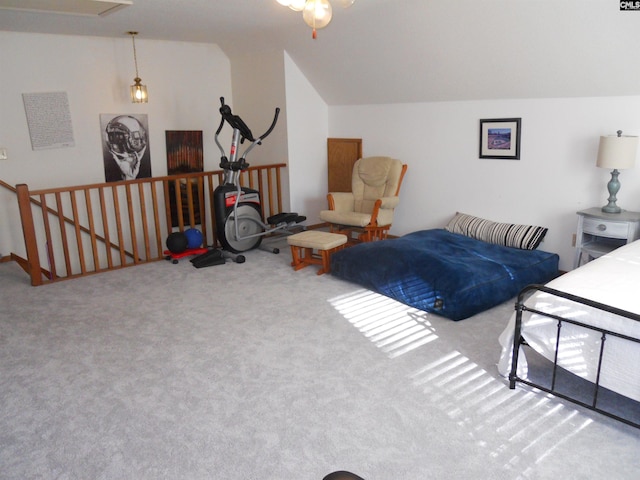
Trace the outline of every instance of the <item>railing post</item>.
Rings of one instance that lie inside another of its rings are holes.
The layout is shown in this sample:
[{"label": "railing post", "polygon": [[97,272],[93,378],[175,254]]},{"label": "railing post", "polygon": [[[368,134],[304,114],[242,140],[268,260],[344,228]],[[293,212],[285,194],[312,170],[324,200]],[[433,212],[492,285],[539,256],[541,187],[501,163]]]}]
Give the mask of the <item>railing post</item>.
[{"label": "railing post", "polygon": [[26,184],[18,184],[16,188],[17,197],[22,227],[27,257],[27,262],[32,286],[38,286],[43,284],[41,268],[40,264],[31,204],[29,189]]}]

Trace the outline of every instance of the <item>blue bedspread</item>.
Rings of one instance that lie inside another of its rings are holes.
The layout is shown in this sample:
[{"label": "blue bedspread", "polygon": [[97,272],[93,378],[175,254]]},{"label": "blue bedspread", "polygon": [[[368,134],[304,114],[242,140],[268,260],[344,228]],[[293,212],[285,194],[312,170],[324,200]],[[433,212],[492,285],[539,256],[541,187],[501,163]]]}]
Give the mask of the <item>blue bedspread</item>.
[{"label": "blue bedspread", "polygon": [[496,245],[449,232],[443,229],[433,229],[411,233],[399,238],[359,244],[332,254],[331,273],[340,278],[347,280],[421,310],[438,314],[454,320],[462,320],[515,297],[522,288],[533,283],[545,283],[558,275],[559,255],[537,250],[524,250]]}]

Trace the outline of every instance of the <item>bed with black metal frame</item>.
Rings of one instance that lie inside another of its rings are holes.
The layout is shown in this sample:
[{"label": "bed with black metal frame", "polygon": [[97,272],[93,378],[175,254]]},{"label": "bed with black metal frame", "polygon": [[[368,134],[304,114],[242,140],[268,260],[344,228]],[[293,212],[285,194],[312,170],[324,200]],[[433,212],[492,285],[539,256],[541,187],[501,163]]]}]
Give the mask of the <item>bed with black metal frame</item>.
[{"label": "bed with black metal frame", "polygon": [[513,390],[518,382],[575,403],[640,429],[640,291],[640,241],[636,241],[555,279],[545,285],[531,285],[522,290],[517,299],[514,313],[500,338],[502,352],[498,366],[500,373],[509,378],[509,387]]}]

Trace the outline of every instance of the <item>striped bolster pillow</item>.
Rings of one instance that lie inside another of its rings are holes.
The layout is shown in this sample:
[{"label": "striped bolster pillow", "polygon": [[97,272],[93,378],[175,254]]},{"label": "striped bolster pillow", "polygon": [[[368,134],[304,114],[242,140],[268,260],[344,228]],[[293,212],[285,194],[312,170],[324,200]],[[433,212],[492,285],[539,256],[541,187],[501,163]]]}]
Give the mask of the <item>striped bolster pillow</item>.
[{"label": "striped bolster pillow", "polygon": [[466,214],[458,212],[445,228],[449,232],[463,235],[490,243],[516,248],[530,250],[536,249],[546,234],[548,229],[543,227],[495,222]]}]

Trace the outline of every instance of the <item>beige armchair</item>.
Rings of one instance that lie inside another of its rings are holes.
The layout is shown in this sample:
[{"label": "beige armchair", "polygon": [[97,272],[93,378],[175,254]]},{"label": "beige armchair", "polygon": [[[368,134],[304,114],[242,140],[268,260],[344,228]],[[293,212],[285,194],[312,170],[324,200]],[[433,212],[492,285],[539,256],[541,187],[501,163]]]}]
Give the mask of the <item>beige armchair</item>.
[{"label": "beige armchair", "polygon": [[352,175],[352,192],[330,192],[327,196],[330,209],[319,212],[321,220],[330,224],[331,232],[344,234],[348,236],[350,242],[380,240],[385,239],[392,224],[394,211],[399,202],[399,193],[401,185],[407,166],[398,160],[387,157],[370,157],[359,159],[354,165]]}]

